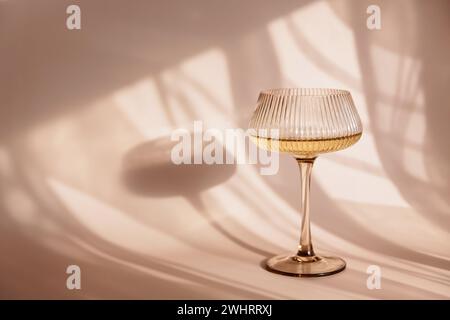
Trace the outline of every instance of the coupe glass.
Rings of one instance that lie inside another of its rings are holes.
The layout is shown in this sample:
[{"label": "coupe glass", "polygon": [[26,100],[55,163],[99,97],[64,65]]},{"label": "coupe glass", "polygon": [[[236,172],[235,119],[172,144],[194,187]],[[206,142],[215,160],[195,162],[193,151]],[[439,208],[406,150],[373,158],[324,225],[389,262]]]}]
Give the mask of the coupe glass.
[{"label": "coupe glass", "polygon": [[286,89],[270,89],[260,93],[254,113],[249,125],[253,141],[260,147],[268,150],[288,153],[294,156],[299,166],[301,174],[301,207],[302,217],[300,241],[297,252],[293,254],[276,256],[266,261],[268,269],[282,274],[294,276],[323,276],[333,274],[344,270],[346,265],[345,261],[337,257],[326,257],[315,254],[311,240],[309,205],[310,182],[312,166],[317,156],[322,153],[338,151],[351,146],[359,140],[362,134],[362,125],[350,93],[344,90],[330,89],[290,88]]}]

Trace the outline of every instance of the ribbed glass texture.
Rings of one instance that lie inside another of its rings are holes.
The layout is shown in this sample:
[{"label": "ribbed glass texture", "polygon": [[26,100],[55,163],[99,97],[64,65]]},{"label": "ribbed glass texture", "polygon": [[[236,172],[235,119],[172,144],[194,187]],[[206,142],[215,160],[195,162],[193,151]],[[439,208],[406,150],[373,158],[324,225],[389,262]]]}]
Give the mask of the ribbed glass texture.
[{"label": "ribbed glass texture", "polygon": [[[278,144],[278,151],[289,152],[298,155],[304,154],[309,155],[340,150],[352,145],[360,138],[362,131],[362,125],[350,93],[346,90],[315,88],[288,88],[286,89],[270,89],[260,93],[255,111],[249,125],[258,139],[256,142],[263,147],[274,149],[273,144],[276,139]],[[273,137],[273,129],[277,130],[277,136]]]}]

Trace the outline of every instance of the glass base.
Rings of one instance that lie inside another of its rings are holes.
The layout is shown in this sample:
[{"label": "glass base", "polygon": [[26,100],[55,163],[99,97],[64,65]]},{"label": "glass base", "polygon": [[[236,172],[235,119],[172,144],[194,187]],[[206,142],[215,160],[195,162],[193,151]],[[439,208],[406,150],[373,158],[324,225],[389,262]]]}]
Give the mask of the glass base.
[{"label": "glass base", "polygon": [[297,255],[280,255],[269,259],[266,263],[268,270],[285,275],[300,277],[317,277],[331,275],[339,272],[345,269],[346,266],[346,262],[340,258],[334,257],[308,256],[304,257]]}]

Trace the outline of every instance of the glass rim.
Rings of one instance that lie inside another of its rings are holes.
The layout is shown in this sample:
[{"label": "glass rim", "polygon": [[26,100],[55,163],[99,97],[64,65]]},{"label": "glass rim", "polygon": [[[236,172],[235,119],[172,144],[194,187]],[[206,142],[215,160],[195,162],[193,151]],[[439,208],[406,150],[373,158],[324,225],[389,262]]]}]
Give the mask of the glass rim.
[{"label": "glass rim", "polygon": [[308,97],[319,97],[342,96],[351,96],[350,91],[344,89],[328,88],[315,88],[291,87],[289,88],[269,88],[264,90],[260,92],[260,95],[273,96],[287,96]]}]

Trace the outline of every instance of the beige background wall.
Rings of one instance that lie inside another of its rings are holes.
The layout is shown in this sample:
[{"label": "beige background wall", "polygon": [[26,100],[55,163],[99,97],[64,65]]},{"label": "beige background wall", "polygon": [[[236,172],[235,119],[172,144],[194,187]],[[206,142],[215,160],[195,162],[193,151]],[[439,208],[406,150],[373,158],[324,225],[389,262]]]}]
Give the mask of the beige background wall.
[{"label": "beige background wall", "polygon": [[[448,1],[117,1],[44,1],[0,0],[0,298],[297,298],[450,298],[450,242],[449,161],[450,5]],[[312,199],[313,238],[317,251],[334,253],[345,258],[349,266],[343,273],[320,279],[292,279],[266,272],[259,264],[268,256],[295,249],[299,230],[299,175],[294,160],[283,155],[277,176],[260,176],[257,165],[174,167],[170,162],[166,137],[177,127],[191,128],[193,120],[203,120],[208,127],[246,127],[260,89],[273,87],[333,87],[351,90],[365,127],[362,141],[348,150],[318,158],[313,172]],[[65,29],[66,7],[74,2],[81,6],[83,28],[77,32]],[[66,290],[66,266],[77,263],[82,269],[82,291]],[[381,7],[382,29],[374,32],[366,29],[367,5],[376,3]],[[373,264],[382,268],[382,290],[366,289],[366,268]],[[138,164],[137,172],[131,174],[125,169]]]}]

